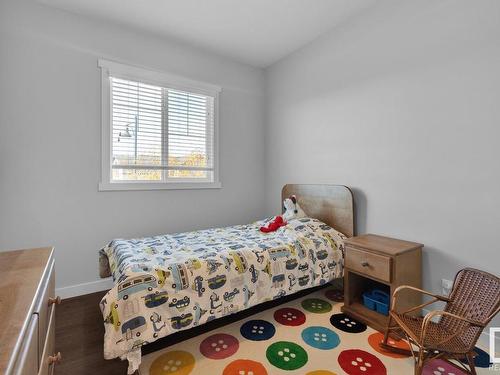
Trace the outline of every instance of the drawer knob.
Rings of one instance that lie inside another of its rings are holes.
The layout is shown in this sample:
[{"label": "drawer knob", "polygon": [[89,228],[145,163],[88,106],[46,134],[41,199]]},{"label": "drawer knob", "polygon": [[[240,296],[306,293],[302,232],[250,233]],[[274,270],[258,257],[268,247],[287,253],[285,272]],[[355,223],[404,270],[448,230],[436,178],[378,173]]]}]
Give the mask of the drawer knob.
[{"label": "drawer knob", "polygon": [[49,298],[48,306],[49,304],[49,306],[54,304],[59,305],[61,302],[61,297],[59,296],[57,296],[53,298]]},{"label": "drawer knob", "polygon": [[56,352],[58,353],[53,355],[54,356],[49,356],[48,359],[48,363],[51,364],[59,364],[61,362],[62,358],[62,356],[60,352]]},{"label": "drawer knob", "polygon": [[363,261],[362,263],[361,261],[361,265],[364,267],[369,267],[369,263],[367,261]]}]

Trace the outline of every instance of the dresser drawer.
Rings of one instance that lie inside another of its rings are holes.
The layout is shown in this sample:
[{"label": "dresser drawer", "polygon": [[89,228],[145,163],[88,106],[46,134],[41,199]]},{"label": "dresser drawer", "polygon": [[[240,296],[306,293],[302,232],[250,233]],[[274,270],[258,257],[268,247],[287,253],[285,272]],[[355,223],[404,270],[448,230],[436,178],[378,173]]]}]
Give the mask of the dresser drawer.
[{"label": "dresser drawer", "polygon": [[361,273],[387,282],[391,282],[391,257],[381,255],[347,246],[346,249],[346,267]]},{"label": "dresser drawer", "polygon": [[41,355],[40,369],[39,370],[38,375],[51,375],[54,373],[54,369],[58,362],[58,355],[54,352],[55,346],[55,311],[56,307],[54,303],[50,308],[49,318],[49,322],[44,342],[43,351]]},{"label": "dresser drawer", "polygon": [[21,346],[14,368],[13,375],[33,375],[38,373],[38,316],[34,314],[31,316],[29,324],[23,340]]},{"label": "dresser drawer", "polygon": [[38,355],[41,355],[41,351],[43,350],[46,336],[49,324],[51,306],[55,296],[55,281],[54,262],[52,261],[49,267],[49,271],[46,278],[42,283],[42,287],[39,294],[39,297],[35,306],[34,313],[38,315],[39,327],[39,332],[38,337],[40,350]]},{"label": "dresser drawer", "polygon": [[50,247],[0,252],[0,310],[0,319],[2,323],[0,345],[0,375],[35,375],[39,372],[42,353],[49,321],[49,313],[48,306],[49,298],[54,297],[54,249]]}]

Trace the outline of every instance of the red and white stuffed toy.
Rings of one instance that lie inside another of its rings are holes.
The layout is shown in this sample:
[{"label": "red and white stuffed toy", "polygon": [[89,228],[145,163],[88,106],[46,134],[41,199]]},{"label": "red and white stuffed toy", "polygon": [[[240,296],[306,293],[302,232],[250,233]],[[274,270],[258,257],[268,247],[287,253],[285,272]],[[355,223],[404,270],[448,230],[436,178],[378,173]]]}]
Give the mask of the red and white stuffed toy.
[{"label": "red and white stuffed toy", "polygon": [[282,217],[281,215],[277,216],[265,226],[260,227],[260,231],[266,233],[273,232],[277,230],[281,227],[287,225],[287,221],[297,218],[306,217],[305,213],[300,207],[298,203],[295,194],[284,200],[284,204],[285,212]]},{"label": "red and white stuffed toy", "polygon": [[283,219],[287,221],[304,217],[306,216],[305,212],[302,210],[298,203],[297,199],[295,195],[291,195],[290,197],[284,200],[284,204],[285,212],[283,215]]},{"label": "red and white stuffed toy", "polygon": [[273,232],[277,230],[281,227],[287,225],[287,222],[283,220],[282,216],[277,216],[265,226],[260,226],[260,231],[264,232],[265,233]]}]

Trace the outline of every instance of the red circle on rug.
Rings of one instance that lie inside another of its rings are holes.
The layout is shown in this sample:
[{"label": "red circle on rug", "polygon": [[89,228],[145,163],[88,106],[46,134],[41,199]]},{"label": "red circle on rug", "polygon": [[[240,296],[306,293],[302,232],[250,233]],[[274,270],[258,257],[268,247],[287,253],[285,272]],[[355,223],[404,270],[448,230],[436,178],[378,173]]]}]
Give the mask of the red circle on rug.
[{"label": "red circle on rug", "polygon": [[206,357],[212,359],[224,359],[229,357],[238,351],[239,347],[239,343],[237,338],[231,335],[226,334],[222,333],[218,333],[210,336],[203,340],[200,344],[200,352]]},{"label": "red circle on rug", "polygon": [[[407,355],[399,354],[389,351],[380,348],[380,343],[382,343],[384,339],[384,334],[380,333],[381,332],[377,332],[372,334],[368,337],[368,342],[371,347],[377,352],[389,357],[396,358],[406,358],[412,356],[409,354]],[[388,344],[399,349],[410,350],[410,346],[406,341],[402,340],[397,340],[389,337]]]},{"label": "red circle on rug", "polygon": [[244,359],[239,359],[232,362],[224,368],[222,375],[233,375],[248,374],[252,373],[254,375],[269,375],[265,368],[261,363],[255,361]]},{"label": "red circle on rug", "polygon": [[343,302],[344,300],[344,294],[342,290],[338,289],[331,289],[329,290],[328,290],[324,293],[327,298],[332,301],[337,302]]},{"label": "red circle on rug", "polygon": [[274,318],[278,323],[289,326],[298,326],[304,324],[306,320],[305,314],[301,311],[297,309],[293,308],[282,308],[277,310],[276,310],[274,314]]},{"label": "red circle on rug", "polygon": [[387,371],[383,363],[375,356],[365,351],[357,349],[353,349],[351,350],[346,350],[341,352],[338,358],[338,361],[342,369],[349,375],[386,375]]},{"label": "red circle on rug", "polygon": [[422,375],[447,375],[451,374],[456,375],[466,375],[466,373],[457,367],[443,360],[437,359],[439,360],[434,360],[429,362],[425,365],[423,370]]}]

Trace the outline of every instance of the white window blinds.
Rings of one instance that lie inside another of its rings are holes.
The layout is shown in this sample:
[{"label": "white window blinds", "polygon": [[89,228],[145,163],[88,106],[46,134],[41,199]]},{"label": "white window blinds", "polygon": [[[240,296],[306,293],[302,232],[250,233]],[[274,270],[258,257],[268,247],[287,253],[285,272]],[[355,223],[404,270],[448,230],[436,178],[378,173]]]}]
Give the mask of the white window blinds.
[{"label": "white window blinds", "polygon": [[174,182],[212,182],[214,178],[214,97],[166,87],[157,86],[137,81],[110,76],[111,102],[111,164],[113,181]]}]

